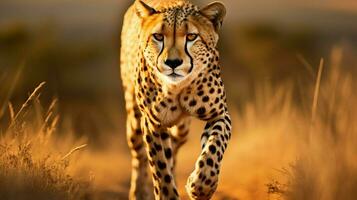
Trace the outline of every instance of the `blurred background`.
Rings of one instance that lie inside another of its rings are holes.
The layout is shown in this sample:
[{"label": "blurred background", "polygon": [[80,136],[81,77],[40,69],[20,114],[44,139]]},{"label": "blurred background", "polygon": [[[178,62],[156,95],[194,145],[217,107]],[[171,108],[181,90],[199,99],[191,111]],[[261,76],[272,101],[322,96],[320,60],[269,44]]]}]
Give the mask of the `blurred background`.
[{"label": "blurred background", "polygon": [[[102,112],[100,107],[107,105],[106,101],[112,101],[119,113],[123,113],[123,100],[118,63],[120,42],[119,38],[123,14],[132,1],[116,0],[97,1],[93,0],[2,0],[0,4],[0,65],[1,75],[14,73],[21,67],[21,73],[12,96],[12,101],[23,100],[31,89],[41,81],[46,81],[46,94],[50,99],[54,96],[60,99],[61,109],[69,109],[74,118],[81,118],[78,129],[85,129],[86,120],[91,120],[91,110]],[[302,59],[306,60],[316,69],[321,57],[328,58],[333,45],[342,45],[346,53],[344,61],[350,65],[343,65],[352,73],[356,73],[357,63],[349,62],[357,56],[355,48],[357,43],[357,3],[353,0],[324,0],[314,1],[288,0],[273,0],[269,1],[257,0],[250,1],[238,0],[223,0],[228,10],[228,14],[221,32],[220,48],[223,65],[223,75],[228,89],[229,101],[233,104],[241,104],[252,96],[254,87],[265,82],[280,84],[288,80],[298,80],[305,83],[311,79],[310,71],[303,66]],[[210,2],[201,0],[195,3],[202,6]],[[77,130],[84,135],[85,130]]]},{"label": "blurred background", "polygon": [[[118,151],[129,153],[125,146],[125,111],[119,69],[120,32],[124,12],[133,1],[125,0],[0,0],[0,7],[0,106],[0,111],[5,112],[6,102],[11,101],[15,109],[19,109],[32,90],[42,81],[46,82],[45,89],[40,93],[43,106],[49,105],[54,98],[58,99],[58,111],[61,116],[58,127],[70,127],[76,138],[86,137],[89,145],[95,149],[102,149],[111,145],[119,145]],[[350,82],[350,93],[344,98],[352,100],[351,93],[357,88],[354,79],[357,69],[357,0],[318,0],[314,1],[302,0],[222,0],[227,8],[227,15],[221,34],[219,48],[221,53],[222,69],[228,97],[228,102],[235,117],[237,126],[236,132],[244,134],[244,127],[256,127],[250,122],[252,115],[249,105],[255,105],[255,117],[269,117],[274,115],[266,110],[258,111],[266,105],[282,94],[290,94],[289,104],[293,109],[307,111],[302,116],[309,116],[316,76],[321,58],[325,58],[324,67],[338,65],[338,70],[344,73]],[[247,190],[234,197],[221,197],[228,199],[240,198],[247,199],[261,199],[262,196],[247,195],[256,193],[254,188],[244,186],[247,179],[234,182]],[[186,158],[190,164],[182,174],[186,177],[193,166],[194,158]],[[119,169],[121,164],[129,173],[129,155],[122,162],[117,164]],[[196,4],[203,6],[211,2],[206,0],[196,0]],[[7,124],[10,117],[0,117],[0,124]],[[279,131],[269,127],[262,127],[260,131],[269,130],[274,133]],[[244,167],[249,168],[260,164],[255,161]],[[269,125],[281,123],[282,118],[277,118]],[[195,134],[193,145],[198,143],[199,134]],[[292,160],[284,159],[284,164],[277,160],[281,167]],[[233,160],[241,160],[232,150]],[[278,100],[274,108],[285,105]],[[256,160],[264,158],[267,153],[261,153]],[[287,140],[296,140],[295,136],[287,136]],[[195,130],[199,131],[200,125],[194,125]],[[269,185],[274,189],[278,188],[277,184]],[[324,70],[322,80],[328,74]],[[348,120],[352,120],[350,115],[345,114]],[[128,185],[128,181],[124,180],[125,189]],[[254,149],[259,144],[251,143]],[[108,137],[114,141],[109,145]],[[351,187],[356,189],[357,181]],[[293,157],[297,154],[289,154],[289,158]],[[332,86],[326,91],[332,91],[331,87],[340,90]],[[302,123],[293,125],[298,128]],[[263,186],[267,183],[264,177]],[[115,160],[115,152],[111,158]],[[248,124],[238,124],[243,121]],[[104,167],[103,171],[110,171]],[[257,171],[256,176],[261,176]],[[269,165],[268,169],[274,168]]]}]

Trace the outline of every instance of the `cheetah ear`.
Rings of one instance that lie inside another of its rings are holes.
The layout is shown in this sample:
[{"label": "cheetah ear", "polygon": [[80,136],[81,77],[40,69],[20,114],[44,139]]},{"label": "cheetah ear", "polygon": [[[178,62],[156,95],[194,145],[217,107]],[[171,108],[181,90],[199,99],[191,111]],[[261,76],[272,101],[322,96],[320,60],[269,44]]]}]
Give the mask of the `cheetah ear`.
[{"label": "cheetah ear", "polygon": [[203,16],[207,17],[213,24],[215,28],[216,31],[219,32],[217,31],[221,28],[223,21],[223,20],[226,14],[226,9],[223,3],[219,2],[213,2],[201,9],[200,12]]},{"label": "cheetah ear", "polygon": [[142,1],[140,0],[136,0],[135,3],[135,9],[137,14],[140,18],[144,18],[156,13],[158,12],[153,8],[148,5]]}]

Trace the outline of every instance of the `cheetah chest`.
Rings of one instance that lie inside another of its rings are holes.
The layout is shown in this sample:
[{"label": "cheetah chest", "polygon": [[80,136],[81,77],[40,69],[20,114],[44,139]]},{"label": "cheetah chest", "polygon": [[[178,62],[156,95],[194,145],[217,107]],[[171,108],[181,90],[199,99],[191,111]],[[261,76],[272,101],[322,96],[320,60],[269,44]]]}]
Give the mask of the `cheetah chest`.
[{"label": "cheetah chest", "polygon": [[155,102],[155,104],[153,107],[154,112],[153,113],[157,119],[160,123],[161,124],[167,126],[171,126],[178,122],[185,114],[184,111],[181,106],[179,102],[177,97],[171,97],[173,96],[169,97],[166,97],[159,101]]}]

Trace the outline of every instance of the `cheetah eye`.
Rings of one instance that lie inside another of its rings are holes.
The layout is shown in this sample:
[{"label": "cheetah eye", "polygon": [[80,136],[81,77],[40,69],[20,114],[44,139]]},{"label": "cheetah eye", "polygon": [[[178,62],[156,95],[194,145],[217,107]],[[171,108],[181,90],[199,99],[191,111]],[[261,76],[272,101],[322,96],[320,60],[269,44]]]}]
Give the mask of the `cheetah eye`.
[{"label": "cheetah eye", "polygon": [[186,39],[187,37],[187,41],[192,41],[196,40],[196,39],[198,36],[198,34],[190,33],[191,34],[187,34]]},{"label": "cheetah eye", "polygon": [[160,42],[164,40],[164,38],[163,34],[155,33],[154,32],[153,37],[156,39],[154,40],[160,41]]}]

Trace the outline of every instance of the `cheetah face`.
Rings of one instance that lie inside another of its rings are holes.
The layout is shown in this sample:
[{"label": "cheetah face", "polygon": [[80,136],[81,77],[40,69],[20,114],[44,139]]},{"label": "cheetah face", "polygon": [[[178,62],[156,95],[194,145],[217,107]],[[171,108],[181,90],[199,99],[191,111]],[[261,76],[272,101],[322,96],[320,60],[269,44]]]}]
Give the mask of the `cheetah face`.
[{"label": "cheetah face", "polygon": [[157,11],[141,1],[137,1],[136,6],[137,13],[143,20],[141,37],[143,53],[145,61],[148,66],[161,81],[167,84],[179,84],[187,79],[194,79],[203,68],[207,67],[208,63],[208,56],[215,54],[218,37],[218,30],[225,14],[225,9],[222,3],[213,3],[200,10],[195,6],[189,3],[183,3],[173,7],[161,9]]},{"label": "cheetah face", "polygon": [[150,67],[154,69],[155,75],[165,82],[173,84],[177,83],[185,79],[187,75],[191,73],[194,67],[193,59],[195,59],[192,53],[192,48],[199,39],[199,34],[197,28],[192,27],[188,28],[183,25],[179,26],[180,27],[171,26],[163,20],[155,26],[151,31],[146,48],[144,50],[144,56]]}]

